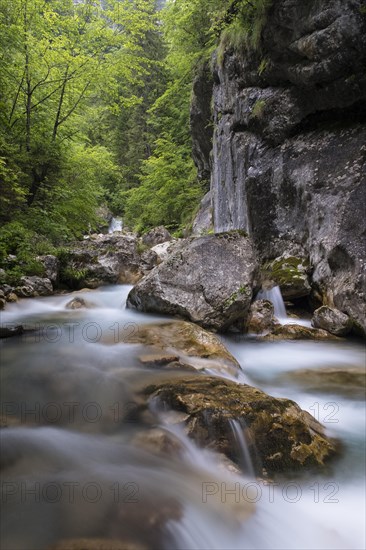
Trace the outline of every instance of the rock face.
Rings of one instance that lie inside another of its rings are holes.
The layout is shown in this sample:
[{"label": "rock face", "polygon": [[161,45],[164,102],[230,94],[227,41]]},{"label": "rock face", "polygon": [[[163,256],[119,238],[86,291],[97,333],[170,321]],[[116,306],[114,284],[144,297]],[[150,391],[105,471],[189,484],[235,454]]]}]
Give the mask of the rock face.
[{"label": "rock face", "polygon": [[352,329],[352,323],[349,316],[336,309],[325,306],[323,306],[314,312],[312,323],[314,327],[326,330],[329,332],[338,336],[343,336],[349,333]]},{"label": "rock face", "polygon": [[228,48],[214,71],[214,130],[211,186],[215,232],[243,229],[252,237],[264,262],[285,254],[308,258],[312,269],[312,284],[321,297],[322,303],[342,310],[355,320],[366,332],[365,299],[366,282],[363,267],[365,261],[366,139],[366,19],[363,0],[325,1],[279,0],[271,4],[261,36],[260,48],[240,53]]},{"label": "rock face", "polygon": [[193,83],[193,89],[190,116],[190,124],[193,146],[193,158],[198,170],[198,177],[209,184],[210,176],[210,153],[212,146],[212,122],[211,101],[213,85],[213,80],[209,64],[207,63],[201,66]]},{"label": "rock face", "polygon": [[152,384],[145,388],[144,393],[152,398],[157,399],[166,407],[185,414],[184,424],[189,436],[202,446],[213,448],[225,454],[235,461],[239,461],[238,450],[234,442],[232,426],[229,421],[237,420],[247,441],[256,472],[262,474],[262,467],[269,473],[301,468],[305,466],[320,466],[336,452],[334,442],[328,440],[320,423],[291,400],[273,398],[256,388],[245,385],[238,385],[230,381],[208,376],[197,376],[179,381],[175,380]]},{"label": "rock face", "polygon": [[127,234],[115,235],[99,235],[79,243],[76,247],[70,250],[62,263],[61,272],[61,281],[70,287],[78,289],[84,287],[95,288],[104,284],[113,284],[117,283],[134,284],[157,264],[157,255],[151,250],[140,250],[139,241],[135,234]]},{"label": "rock face", "polygon": [[213,232],[212,202],[211,198],[211,194],[212,193],[208,192],[201,201],[199,210],[193,222],[192,229],[192,236],[200,236],[206,234],[211,231]]},{"label": "rock face", "polygon": [[251,301],[257,265],[251,241],[239,232],[220,234],[185,240],[168,258],[133,288],[128,297],[127,305],[144,312],[155,312],[179,316],[190,320],[204,327],[222,331],[226,330],[237,321],[245,320]]}]

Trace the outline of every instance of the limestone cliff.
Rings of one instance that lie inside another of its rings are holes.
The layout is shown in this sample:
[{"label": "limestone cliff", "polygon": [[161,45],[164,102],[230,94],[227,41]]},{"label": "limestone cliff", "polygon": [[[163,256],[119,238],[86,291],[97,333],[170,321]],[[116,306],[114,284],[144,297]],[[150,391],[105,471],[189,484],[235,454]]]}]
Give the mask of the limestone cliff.
[{"label": "limestone cliff", "polygon": [[[211,193],[215,231],[220,232],[242,228],[252,236],[263,262],[286,252],[307,257],[312,267],[312,287],[321,295],[323,303],[335,306],[348,314],[366,329],[365,300],[366,138],[366,4],[364,0],[275,0],[269,8],[259,47],[239,50],[228,47],[215,64],[214,70],[213,105],[214,132],[211,156]],[[207,144],[194,139],[195,158],[207,159]],[[196,82],[195,93],[208,88]],[[195,127],[194,136],[204,136],[203,132]]]}]

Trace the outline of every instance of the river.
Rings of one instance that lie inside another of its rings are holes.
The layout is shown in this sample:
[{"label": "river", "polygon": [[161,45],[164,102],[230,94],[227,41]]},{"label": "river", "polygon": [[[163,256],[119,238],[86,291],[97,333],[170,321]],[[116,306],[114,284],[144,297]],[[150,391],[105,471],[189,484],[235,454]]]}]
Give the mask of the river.
[{"label": "river", "polygon": [[[170,428],[184,450],[178,458],[161,457],[145,450],[135,442],[147,429],[144,423],[124,414],[133,404],[134,391],[151,372],[139,366],[137,358],[142,346],[124,343],[125,337],[144,323],[159,322],[163,317],[141,314],[124,307],[130,287],[116,286],[78,294],[95,305],[92,309],[66,310],[65,306],[75,294],[28,300],[8,305],[2,316],[2,324],[24,324],[35,329],[19,337],[1,341],[1,391],[2,415],[22,421],[1,430],[2,480],[1,548],[5,550],[44,550],[61,539],[93,537],[134,541],[136,547],[173,550],[213,549],[361,549],[365,547],[365,402],[358,397],[306,391],[285,374],[296,369],[364,365],[364,346],[355,342],[258,342],[242,337],[224,337],[223,341],[243,367],[238,381],[255,385],[272,395],[291,398],[325,424],[328,433],[342,439],[343,454],[324,474],[283,477],[273,485],[254,478],[248,466],[245,475],[233,474],[219,468],[215,456],[206,450],[199,449],[177,428]],[[157,426],[161,422],[158,411],[152,410]],[[243,458],[245,462],[245,442],[238,441],[243,447]]]}]

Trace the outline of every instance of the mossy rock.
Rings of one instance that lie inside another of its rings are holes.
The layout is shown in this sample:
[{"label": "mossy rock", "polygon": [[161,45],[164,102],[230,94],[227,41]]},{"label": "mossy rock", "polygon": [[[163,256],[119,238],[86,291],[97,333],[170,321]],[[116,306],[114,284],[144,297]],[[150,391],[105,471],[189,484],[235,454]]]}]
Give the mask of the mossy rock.
[{"label": "mossy rock", "polygon": [[204,375],[155,382],[144,388],[143,394],[162,403],[164,407],[183,413],[185,429],[190,437],[200,446],[211,448],[223,453],[236,463],[240,462],[240,451],[235,443],[235,439],[230,421],[237,420],[243,431],[256,472],[261,475],[264,470],[269,473],[297,470],[307,467],[323,467],[326,461],[336,454],[336,443],[325,435],[322,425],[308,413],[304,411],[294,402],[288,399],[280,399],[269,396],[257,388],[214,377]]},{"label": "mossy rock", "polygon": [[310,270],[310,265],[308,259],[292,256],[282,256],[267,263],[262,266],[262,278],[265,280],[269,280],[280,286],[282,294],[284,299],[294,299],[310,295],[311,288],[309,283],[308,274]]}]

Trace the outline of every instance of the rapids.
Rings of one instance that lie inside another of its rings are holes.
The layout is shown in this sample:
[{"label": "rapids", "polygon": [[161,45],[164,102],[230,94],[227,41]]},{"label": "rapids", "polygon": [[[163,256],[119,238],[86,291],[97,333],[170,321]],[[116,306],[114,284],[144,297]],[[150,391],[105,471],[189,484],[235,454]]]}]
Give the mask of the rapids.
[{"label": "rapids", "polygon": [[[130,287],[116,286],[90,292],[21,301],[8,306],[2,317],[2,325],[25,325],[31,330],[22,336],[1,341],[1,414],[20,418],[23,425],[1,429],[2,512],[1,517],[1,548],[8,550],[45,550],[60,539],[94,537],[138,542],[143,547],[159,550],[248,549],[340,549],[357,550],[365,547],[364,519],[365,515],[365,403],[359,399],[337,395],[307,392],[282,376],[295,369],[364,365],[364,349],[359,343],[317,342],[258,342],[242,337],[224,337],[223,341],[243,367],[239,382],[255,385],[272,395],[292,398],[326,425],[328,433],[340,437],[344,448],[342,456],[324,474],[282,477],[273,484],[254,478],[240,423],[232,423],[235,444],[242,449],[243,474],[231,473],[222,468],[215,453],[197,448],[177,425],[166,425],[156,404],[152,403],[150,411],[155,423],[173,437],[183,450],[177,457],[162,457],[139,446],[136,441],[148,428],[134,417],[133,392],[149,377],[158,376],[137,363],[137,355],[145,350],[142,345],[125,343],[126,337],[145,323],[158,322],[166,318],[138,313],[124,307]],[[92,309],[66,310],[65,305],[78,294],[95,305]]]}]

